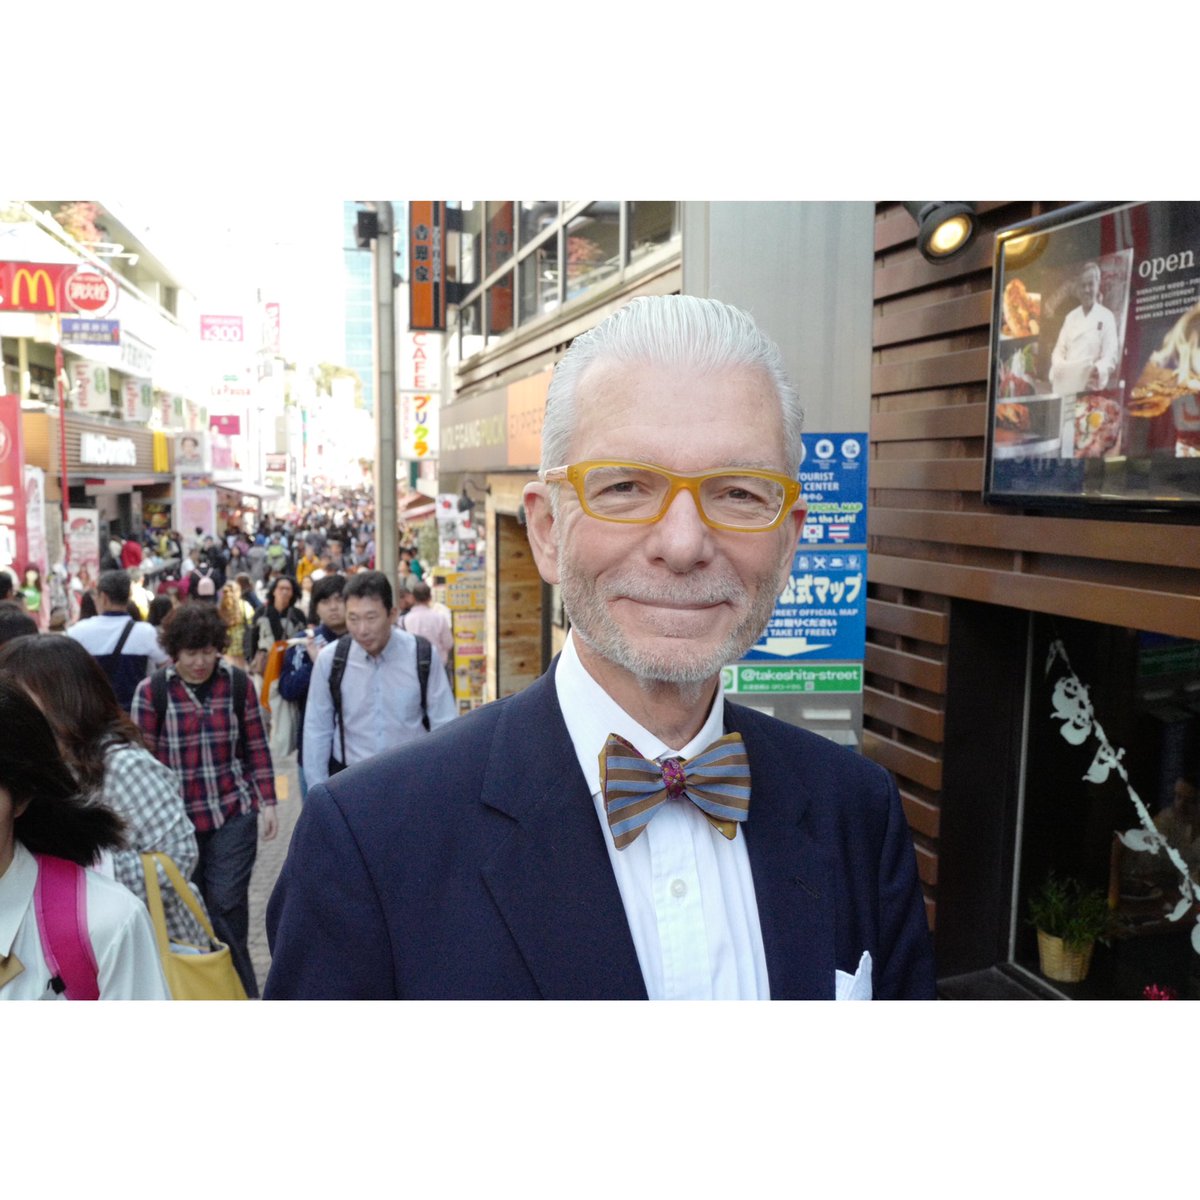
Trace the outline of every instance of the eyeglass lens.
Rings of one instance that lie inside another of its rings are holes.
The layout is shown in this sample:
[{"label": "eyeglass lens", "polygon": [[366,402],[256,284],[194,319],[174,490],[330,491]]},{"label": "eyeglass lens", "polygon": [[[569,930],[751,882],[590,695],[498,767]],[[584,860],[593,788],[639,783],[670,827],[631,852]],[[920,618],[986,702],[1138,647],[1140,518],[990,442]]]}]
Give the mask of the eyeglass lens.
[{"label": "eyeglass lens", "polygon": [[[671,485],[670,477],[652,469],[633,466],[605,466],[590,468],[583,478],[584,503],[596,516],[618,520],[635,520],[653,518],[663,510]],[[748,528],[770,525],[779,514],[785,498],[784,487],[777,481],[730,472],[706,477],[700,484],[698,490],[700,506],[708,519],[727,525]]]}]

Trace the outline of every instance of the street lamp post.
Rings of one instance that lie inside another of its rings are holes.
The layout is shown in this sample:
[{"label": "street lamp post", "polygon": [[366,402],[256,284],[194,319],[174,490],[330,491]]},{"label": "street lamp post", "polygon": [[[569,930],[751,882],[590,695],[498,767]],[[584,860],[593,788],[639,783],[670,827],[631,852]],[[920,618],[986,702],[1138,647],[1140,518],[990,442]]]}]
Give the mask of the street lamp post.
[{"label": "street lamp post", "polygon": [[374,202],[377,223],[373,246],[373,276],[375,291],[374,331],[375,337],[376,457],[375,469],[376,565],[396,587],[398,566],[396,385],[395,250],[393,241],[394,225],[391,201]]}]

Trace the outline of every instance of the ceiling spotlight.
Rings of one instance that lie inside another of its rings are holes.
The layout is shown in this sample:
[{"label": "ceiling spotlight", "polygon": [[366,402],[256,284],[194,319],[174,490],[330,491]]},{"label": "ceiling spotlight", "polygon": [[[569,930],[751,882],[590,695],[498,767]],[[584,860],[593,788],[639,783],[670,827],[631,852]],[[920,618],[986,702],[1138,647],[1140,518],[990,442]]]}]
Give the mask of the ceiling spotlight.
[{"label": "ceiling spotlight", "polygon": [[973,205],[966,202],[903,202],[903,206],[918,225],[917,244],[923,257],[931,263],[944,263],[960,255],[970,244],[978,228]]}]

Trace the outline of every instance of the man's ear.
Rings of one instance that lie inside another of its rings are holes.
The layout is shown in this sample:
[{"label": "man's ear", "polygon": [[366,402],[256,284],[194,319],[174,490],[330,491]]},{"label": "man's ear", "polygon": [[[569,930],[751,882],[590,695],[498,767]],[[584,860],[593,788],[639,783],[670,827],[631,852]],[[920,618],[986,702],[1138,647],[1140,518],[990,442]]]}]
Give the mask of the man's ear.
[{"label": "man's ear", "polygon": [[551,510],[549,486],[539,481],[526,484],[523,494],[528,539],[542,579],[549,584],[557,584],[559,580],[555,519]]}]

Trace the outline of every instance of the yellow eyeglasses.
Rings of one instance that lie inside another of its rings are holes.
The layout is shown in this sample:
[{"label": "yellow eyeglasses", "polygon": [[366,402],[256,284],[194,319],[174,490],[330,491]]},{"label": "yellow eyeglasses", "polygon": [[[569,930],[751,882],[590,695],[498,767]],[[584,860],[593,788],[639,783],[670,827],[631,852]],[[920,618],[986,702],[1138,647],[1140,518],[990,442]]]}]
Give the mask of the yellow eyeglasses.
[{"label": "yellow eyeglasses", "polygon": [[594,518],[618,523],[647,524],[661,519],[681,489],[690,492],[703,522],[714,529],[738,532],[764,532],[776,528],[800,501],[800,484],[786,475],[753,469],[736,469],[680,474],[649,464],[608,460],[590,460],[546,470],[542,477],[547,484],[571,483],[585,512]]}]

